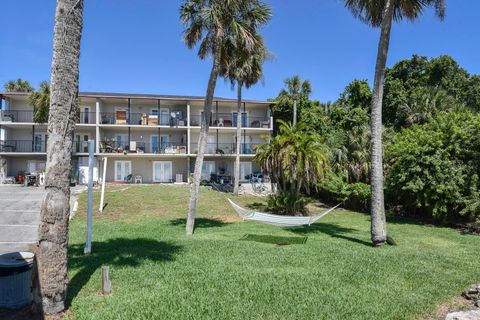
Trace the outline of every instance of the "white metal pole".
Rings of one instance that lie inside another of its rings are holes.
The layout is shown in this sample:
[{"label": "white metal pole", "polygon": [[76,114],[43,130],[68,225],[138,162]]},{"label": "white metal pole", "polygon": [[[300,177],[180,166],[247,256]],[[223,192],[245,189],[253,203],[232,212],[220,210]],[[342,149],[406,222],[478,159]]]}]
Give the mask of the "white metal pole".
[{"label": "white metal pole", "polygon": [[95,144],[94,140],[88,140],[89,160],[88,184],[88,196],[87,219],[87,235],[86,244],[84,250],[84,254],[87,255],[91,253],[92,229],[92,222],[93,200],[93,182],[94,152]]},{"label": "white metal pole", "polygon": [[104,201],[104,196],[106,180],[107,161],[107,159],[109,158],[105,157],[103,159],[103,164],[102,181],[102,185],[100,203],[99,212],[103,213]]}]

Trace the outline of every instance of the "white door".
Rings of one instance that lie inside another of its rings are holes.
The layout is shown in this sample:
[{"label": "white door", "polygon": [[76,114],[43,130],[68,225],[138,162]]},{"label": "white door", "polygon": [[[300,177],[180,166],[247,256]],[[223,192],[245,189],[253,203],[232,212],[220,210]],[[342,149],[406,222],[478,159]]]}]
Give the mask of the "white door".
[{"label": "white door", "polygon": [[206,180],[210,181],[211,177],[211,173],[215,173],[215,162],[213,161],[204,161],[202,167],[202,171],[201,176],[202,180]]},{"label": "white door", "polygon": [[207,143],[206,147],[205,154],[216,154],[216,137],[214,136],[209,135],[208,137],[207,135]]},{"label": "white door", "polygon": [[75,148],[75,152],[80,153],[88,153],[88,146],[89,134],[76,134],[75,141],[76,139]]},{"label": "white door", "polygon": [[115,181],[124,181],[127,176],[131,174],[131,161],[115,161]]},{"label": "white door", "polygon": [[172,162],[170,161],[154,161],[153,164],[153,182],[171,182],[172,180]]},{"label": "white door", "polygon": [[170,118],[169,109],[167,108],[164,108],[160,109],[160,125],[169,125],[170,123]]},{"label": "white door", "polygon": [[252,174],[252,163],[250,162],[240,162],[240,181],[248,181],[247,175],[248,176]]},{"label": "white door", "polygon": [[241,154],[252,154],[253,152],[251,145],[251,137],[249,136],[242,136],[241,139]]},{"label": "white door", "polygon": [[83,112],[81,113],[81,117],[80,122],[85,124],[89,124],[90,122],[90,108],[88,107],[84,107],[82,108]]}]

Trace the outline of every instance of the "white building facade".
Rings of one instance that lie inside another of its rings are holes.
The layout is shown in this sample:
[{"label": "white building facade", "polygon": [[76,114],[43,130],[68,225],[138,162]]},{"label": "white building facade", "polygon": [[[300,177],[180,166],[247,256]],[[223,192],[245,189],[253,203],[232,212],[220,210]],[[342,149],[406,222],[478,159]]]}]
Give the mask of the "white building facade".
[{"label": "white building facade", "polygon": [[[84,92],[80,94],[80,107],[78,121],[75,128],[72,161],[72,176],[80,183],[86,183],[86,168],[88,164],[88,150],[87,141],[91,139],[95,140],[95,151],[96,165],[94,176],[95,180],[103,176],[103,162],[106,158],[107,164],[105,174],[105,181],[123,183],[138,178],[144,183],[156,183],[187,182],[189,175],[193,173],[204,103],[204,97],[127,94]],[[40,173],[45,170],[47,137],[47,124],[33,123],[33,107],[28,102],[28,93],[0,93],[0,182],[6,178],[18,180],[18,176],[28,173]],[[236,150],[237,106],[235,99],[215,98],[212,107],[210,129],[202,173],[202,178],[228,184],[233,179]],[[273,119],[271,115],[272,102],[245,100],[242,104],[242,130],[240,154],[241,162],[240,182],[248,181],[251,176],[259,173],[259,168],[253,161],[255,146],[264,142],[273,132]]]}]

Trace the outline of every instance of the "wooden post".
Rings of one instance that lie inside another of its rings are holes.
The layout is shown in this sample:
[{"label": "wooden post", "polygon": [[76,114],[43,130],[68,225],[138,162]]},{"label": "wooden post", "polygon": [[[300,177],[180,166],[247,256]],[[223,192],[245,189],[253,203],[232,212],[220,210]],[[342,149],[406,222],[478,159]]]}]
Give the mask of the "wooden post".
[{"label": "wooden post", "polygon": [[104,295],[108,295],[111,294],[112,290],[111,282],[109,278],[109,267],[107,266],[102,266],[102,292]]}]

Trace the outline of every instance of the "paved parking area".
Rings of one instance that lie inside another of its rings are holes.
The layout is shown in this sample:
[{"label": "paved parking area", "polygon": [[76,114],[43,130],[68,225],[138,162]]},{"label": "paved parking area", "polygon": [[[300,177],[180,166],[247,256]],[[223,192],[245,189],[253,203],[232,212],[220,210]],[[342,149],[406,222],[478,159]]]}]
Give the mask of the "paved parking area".
[{"label": "paved parking area", "polygon": [[0,185],[0,254],[13,251],[31,251],[33,246],[37,242],[40,210],[44,189],[40,187],[22,187],[18,185]]}]

